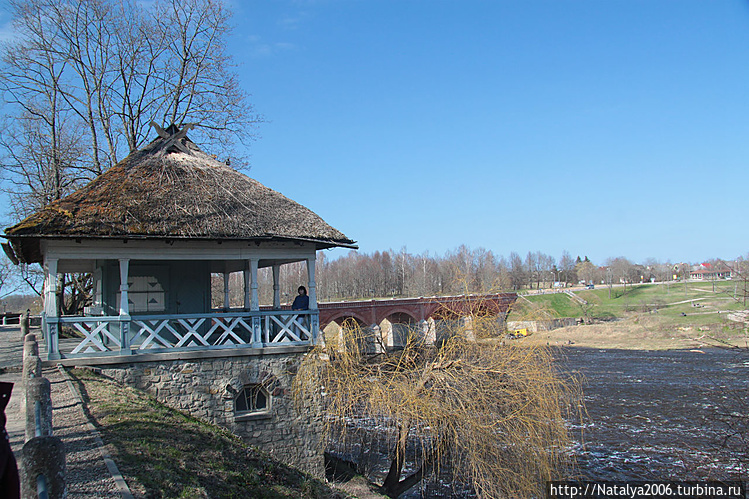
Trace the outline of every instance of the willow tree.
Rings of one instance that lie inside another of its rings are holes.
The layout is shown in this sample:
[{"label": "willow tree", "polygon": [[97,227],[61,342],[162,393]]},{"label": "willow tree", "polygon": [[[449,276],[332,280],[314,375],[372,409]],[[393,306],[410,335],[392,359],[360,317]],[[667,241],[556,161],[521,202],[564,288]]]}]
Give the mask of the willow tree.
[{"label": "willow tree", "polygon": [[299,397],[319,396],[324,408],[324,441],[342,450],[357,448],[367,450],[359,456],[375,454],[377,442],[386,442],[390,464],[379,484],[381,492],[391,497],[398,496],[427,477],[450,475],[456,482],[467,483],[481,497],[538,497],[544,495],[544,482],[562,476],[568,464],[567,449],[570,443],[565,424],[566,413],[579,400],[575,380],[563,380],[555,370],[550,352],[547,348],[505,344],[498,336],[499,328],[495,318],[472,315],[441,332],[435,347],[415,331],[402,351],[367,355],[361,345],[371,340],[366,333],[352,324],[347,325],[335,342],[316,347],[307,357],[295,379],[294,392]]}]

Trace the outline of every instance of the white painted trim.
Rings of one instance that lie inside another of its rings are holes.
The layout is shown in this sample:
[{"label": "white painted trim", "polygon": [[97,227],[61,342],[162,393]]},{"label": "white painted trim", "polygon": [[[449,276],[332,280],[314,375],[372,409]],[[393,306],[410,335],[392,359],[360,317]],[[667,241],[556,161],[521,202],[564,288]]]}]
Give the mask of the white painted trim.
[{"label": "white painted trim", "polygon": [[[83,334],[84,338],[77,342],[68,342],[61,357],[96,357],[116,355],[124,351],[135,357],[149,352],[160,351],[184,351],[230,349],[249,349],[262,348],[272,345],[314,345],[320,318],[316,311],[270,311],[266,310],[250,312],[194,314],[170,314],[137,316],[127,323],[132,325],[132,334],[122,335],[122,316],[72,317],[54,318],[54,329],[50,329],[51,340],[57,341],[58,322],[74,328]],[[117,338],[110,326],[120,324],[121,337]]]},{"label": "white painted trim", "polygon": [[[41,247],[46,257],[61,260],[117,260],[121,258],[144,260],[243,260],[256,259],[263,265],[272,265],[274,261],[286,260],[295,261],[304,260],[315,254],[315,247],[311,244],[304,245],[271,243],[257,245],[244,242],[224,242],[220,244],[209,241],[177,241],[172,245],[159,241],[148,241],[128,240],[127,244],[120,240],[84,240],[80,243],[68,240],[46,240]],[[269,262],[260,262],[265,259]]]}]

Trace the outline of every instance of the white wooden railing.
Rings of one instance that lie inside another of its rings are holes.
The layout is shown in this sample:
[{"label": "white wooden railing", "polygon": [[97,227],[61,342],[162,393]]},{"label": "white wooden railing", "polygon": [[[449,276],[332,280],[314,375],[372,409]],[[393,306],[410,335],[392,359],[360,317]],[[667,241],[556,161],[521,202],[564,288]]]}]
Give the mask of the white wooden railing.
[{"label": "white wooden railing", "polygon": [[315,343],[319,328],[319,313],[315,310],[296,311],[282,310],[248,312],[223,312],[202,314],[117,316],[98,316],[46,318],[43,325],[50,360],[64,358],[138,354],[170,351],[233,348],[257,348],[292,345],[309,345]]}]

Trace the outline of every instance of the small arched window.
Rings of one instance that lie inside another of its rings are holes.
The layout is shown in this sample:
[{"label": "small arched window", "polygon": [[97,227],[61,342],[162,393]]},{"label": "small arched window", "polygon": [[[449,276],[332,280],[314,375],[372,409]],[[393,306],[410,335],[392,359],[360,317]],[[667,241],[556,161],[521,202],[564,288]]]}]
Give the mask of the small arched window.
[{"label": "small arched window", "polygon": [[262,385],[256,384],[245,386],[235,399],[235,413],[241,414],[264,413],[268,411],[270,404],[270,395]]}]

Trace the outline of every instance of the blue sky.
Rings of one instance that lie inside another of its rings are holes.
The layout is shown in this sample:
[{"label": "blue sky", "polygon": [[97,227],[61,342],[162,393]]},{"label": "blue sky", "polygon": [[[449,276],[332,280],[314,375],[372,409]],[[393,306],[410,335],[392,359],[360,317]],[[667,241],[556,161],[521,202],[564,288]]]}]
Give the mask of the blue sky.
[{"label": "blue sky", "polygon": [[732,258],[749,252],[745,187],[749,187],[749,4],[740,1],[594,0],[505,1],[375,0],[325,0],[317,1],[236,1],[231,49],[253,104],[267,119],[251,149],[252,177],[306,205],[358,242],[363,251],[405,247],[411,252],[440,254],[459,245],[482,246],[499,254],[539,250],[557,257],[565,250],[599,261],[621,254],[639,262],[647,258],[695,261],[713,257]]},{"label": "blue sky", "polygon": [[257,111],[267,119],[249,150],[252,177],[308,207],[359,243],[363,251],[407,248],[409,252],[441,254],[462,244],[484,247],[502,255],[539,250],[558,258],[564,250],[599,261],[622,255],[639,262],[649,257],[694,262],[714,257],[731,258],[749,252],[744,188],[749,187],[749,3],[736,0],[492,0],[232,0],[235,29],[228,43],[243,85]]}]

